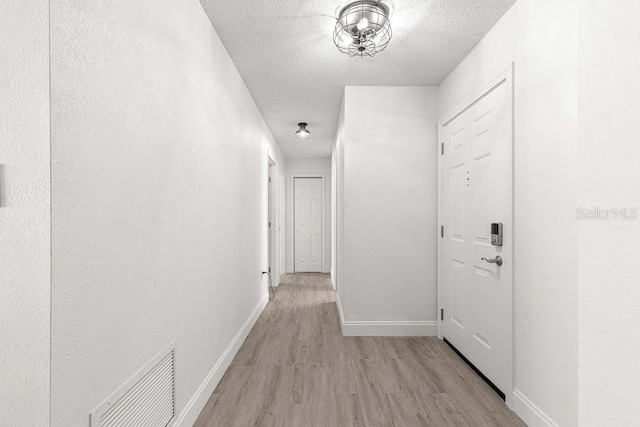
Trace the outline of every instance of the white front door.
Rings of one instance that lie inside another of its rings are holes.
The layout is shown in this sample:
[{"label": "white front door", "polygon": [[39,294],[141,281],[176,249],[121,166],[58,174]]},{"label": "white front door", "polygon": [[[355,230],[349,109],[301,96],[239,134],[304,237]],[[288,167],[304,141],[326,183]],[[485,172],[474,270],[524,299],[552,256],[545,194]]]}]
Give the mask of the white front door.
[{"label": "white front door", "polygon": [[[505,394],[510,392],[512,309],[512,271],[513,265],[512,244],[512,111],[511,78],[508,74],[475,99],[464,109],[440,127],[440,137],[443,144],[440,166],[440,219],[444,227],[440,241],[440,270],[442,321],[442,335],[496,386]],[[492,223],[502,223],[502,246],[492,245]],[[481,259],[494,260],[501,258],[502,266]]]},{"label": "white front door", "polygon": [[294,225],[295,237],[294,242],[295,272],[322,272],[322,242],[321,238],[322,234],[322,178],[294,178]]}]

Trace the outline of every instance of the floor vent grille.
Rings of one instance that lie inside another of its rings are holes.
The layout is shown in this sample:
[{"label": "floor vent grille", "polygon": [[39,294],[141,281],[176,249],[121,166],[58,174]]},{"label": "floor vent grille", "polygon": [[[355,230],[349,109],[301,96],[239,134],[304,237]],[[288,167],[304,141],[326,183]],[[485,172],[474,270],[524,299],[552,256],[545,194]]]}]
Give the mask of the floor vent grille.
[{"label": "floor vent grille", "polygon": [[174,348],[169,348],[157,356],[135,375],[91,414],[91,427],[167,427],[175,417],[175,405]]}]

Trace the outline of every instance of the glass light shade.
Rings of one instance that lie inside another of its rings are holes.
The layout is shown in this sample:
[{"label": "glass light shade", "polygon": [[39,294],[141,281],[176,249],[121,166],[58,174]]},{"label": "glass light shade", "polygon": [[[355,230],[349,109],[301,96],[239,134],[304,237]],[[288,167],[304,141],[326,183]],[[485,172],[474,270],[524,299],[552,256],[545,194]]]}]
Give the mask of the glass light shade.
[{"label": "glass light shade", "polygon": [[301,139],[305,139],[309,138],[311,134],[309,130],[305,127],[307,127],[307,123],[298,123],[299,128],[295,133],[297,137]]}]

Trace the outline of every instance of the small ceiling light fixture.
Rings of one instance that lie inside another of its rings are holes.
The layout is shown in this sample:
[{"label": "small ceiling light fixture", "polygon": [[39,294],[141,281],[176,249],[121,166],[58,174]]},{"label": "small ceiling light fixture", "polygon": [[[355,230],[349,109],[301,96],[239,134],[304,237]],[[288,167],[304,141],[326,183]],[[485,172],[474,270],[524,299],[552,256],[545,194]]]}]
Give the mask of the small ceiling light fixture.
[{"label": "small ceiling light fixture", "polygon": [[309,130],[307,128],[308,124],[304,122],[300,122],[302,123],[298,123],[299,128],[295,133],[296,136],[300,139],[307,139],[309,138],[311,134]]},{"label": "small ceiling light fixture", "polygon": [[368,0],[360,0],[348,4],[340,10],[333,36],[334,43],[340,51],[352,57],[357,56],[373,56],[385,49],[392,37],[392,33],[389,18],[390,11],[388,6],[380,1]]}]

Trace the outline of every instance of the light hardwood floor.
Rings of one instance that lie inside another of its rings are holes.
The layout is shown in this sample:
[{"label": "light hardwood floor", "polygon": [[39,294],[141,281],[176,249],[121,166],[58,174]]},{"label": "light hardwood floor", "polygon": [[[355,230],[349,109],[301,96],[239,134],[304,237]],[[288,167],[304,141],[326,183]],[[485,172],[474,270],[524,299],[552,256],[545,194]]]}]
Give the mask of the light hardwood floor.
[{"label": "light hardwood floor", "polygon": [[287,275],[277,290],[275,301],[268,304],[197,420],[194,426],[341,426],[525,426],[522,422],[486,384],[445,344],[434,337],[405,338],[345,337],[341,335],[338,315],[328,275],[311,273]]}]

